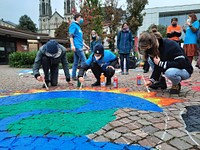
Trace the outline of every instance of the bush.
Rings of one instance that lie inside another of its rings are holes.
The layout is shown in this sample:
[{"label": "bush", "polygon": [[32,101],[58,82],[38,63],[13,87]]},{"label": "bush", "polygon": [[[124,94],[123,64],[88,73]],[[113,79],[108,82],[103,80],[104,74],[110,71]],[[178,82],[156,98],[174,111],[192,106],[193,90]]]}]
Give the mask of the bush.
[{"label": "bush", "polygon": [[36,55],[37,51],[33,51],[29,52],[15,52],[10,54],[9,57],[9,63],[10,67],[25,68],[32,68],[32,66],[34,62]]}]

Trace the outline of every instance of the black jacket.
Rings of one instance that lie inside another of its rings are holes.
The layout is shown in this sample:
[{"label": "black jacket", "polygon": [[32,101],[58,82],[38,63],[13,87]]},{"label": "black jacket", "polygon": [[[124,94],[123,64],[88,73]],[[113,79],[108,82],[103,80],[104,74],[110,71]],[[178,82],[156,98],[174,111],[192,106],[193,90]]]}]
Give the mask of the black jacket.
[{"label": "black jacket", "polygon": [[[159,44],[160,60],[161,60],[157,66],[156,64],[153,72],[151,76],[152,81],[158,81],[158,80],[160,76],[162,71],[164,73],[167,69],[171,68],[186,69],[189,74],[192,74],[193,72],[193,68],[189,60],[185,54],[184,50],[174,41],[167,39],[161,39],[159,40]],[[151,58],[152,60],[154,59],[152,58]]]}]

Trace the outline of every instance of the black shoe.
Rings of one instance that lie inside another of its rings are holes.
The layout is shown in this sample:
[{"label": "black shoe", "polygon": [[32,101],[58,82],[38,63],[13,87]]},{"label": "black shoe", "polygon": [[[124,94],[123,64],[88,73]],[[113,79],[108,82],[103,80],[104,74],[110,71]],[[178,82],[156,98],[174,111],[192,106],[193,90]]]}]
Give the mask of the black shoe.
[{"label": "black shoe", "polygon": [[106,85],[111,85],[111,78],[107,78]]},{"label": "black shoe", "polygon": [[160,81],[159,81],[155,83],[150,86],[149,87],[153,89],[158,89],[159,88],[163,89],[167,89],[167,85],[166,82],[165,77],[161,77]]},{"label": "black shoe", "polygon": [[97,81],[90,86],[100,86],[100,82]]},{"label": "black shoe", "polygon": [[180,83],[177,85],[172,85],[172,87],[169,91],[170,94],[179,94],[181,89],[181,84]]},{"label": "black shoe", "polygon": [[145,73],[149,72],[149,70],[144,70],[144,74]]}]

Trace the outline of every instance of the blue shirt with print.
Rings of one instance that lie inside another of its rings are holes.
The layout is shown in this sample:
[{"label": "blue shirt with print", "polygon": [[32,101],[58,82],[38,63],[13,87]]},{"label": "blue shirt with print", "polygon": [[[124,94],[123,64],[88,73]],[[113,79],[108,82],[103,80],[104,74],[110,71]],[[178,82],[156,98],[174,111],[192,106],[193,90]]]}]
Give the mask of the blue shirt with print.
[{"label": "blue shirt with print", "polygon": [[86,63],[89,67],[93,61],[94,62],[98,64],[100,67],[101,65],[102,70],[105,71],[107,66],[109,66],[113,60],[114,61],[116,59],[116,55],[109,50],[104,50],[104,54],[102,58],[98,60],[95,59],[94,54],[93,52],[86,61]]}]

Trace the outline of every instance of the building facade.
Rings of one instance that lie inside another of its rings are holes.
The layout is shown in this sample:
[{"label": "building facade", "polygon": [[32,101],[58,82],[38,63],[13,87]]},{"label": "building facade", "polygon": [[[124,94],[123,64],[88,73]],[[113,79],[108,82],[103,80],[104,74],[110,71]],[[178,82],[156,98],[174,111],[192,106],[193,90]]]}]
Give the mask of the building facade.
[{"label": "building facade", "polygon": [[153,8],[149,8],[144,10],[144,12],[147,14],[144,16],[143,25],[139,28],[138,33],[138,35],[144,31],[146,31],[151,24],[161,25],[168,26],[171,24],[171,18],[176,17],[178,18],[178,24],[182,26],[184,26],[189,14],[191,13],[195,13],[197,15],[198,21],[200,18],[200,3],[198,4],[187,5],[175,6],[159,7]]},{"label": "building facade", "polygon": [[70,22],[72,20],[72,16],[76,11],[75,4],[75,0],[64,0],[64,16],[60,15],[56,10],[52,15],[51,2],[51,0],[40,0],[39,7],[39,32],[42,33],[49,34],[51,37],[55,37],[54,33],[57,28],[61,25],[63,21],[66,22]]}]

